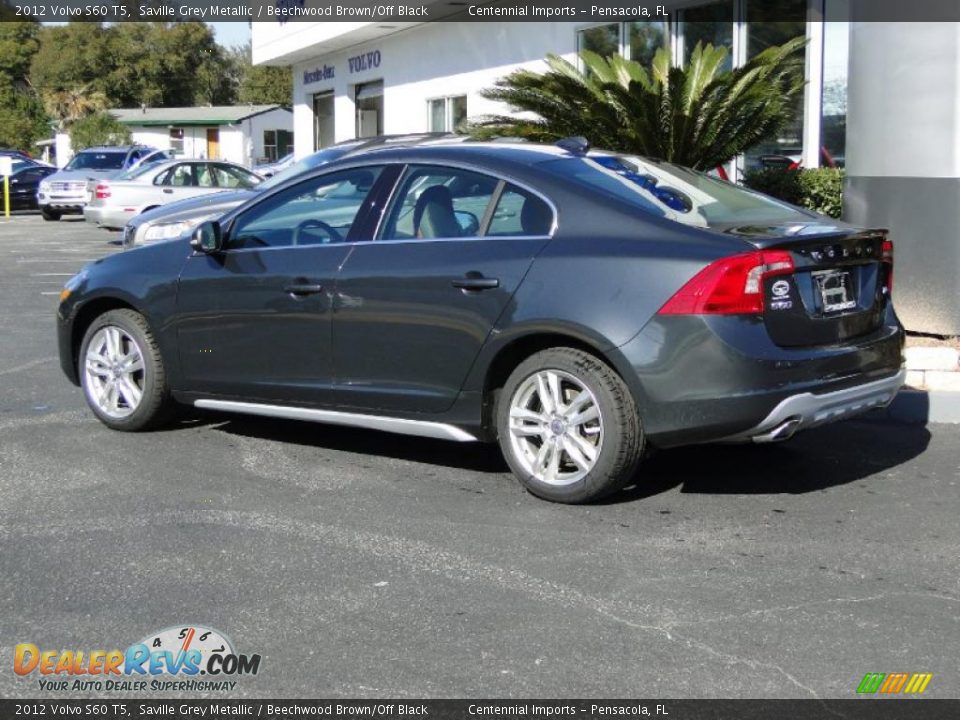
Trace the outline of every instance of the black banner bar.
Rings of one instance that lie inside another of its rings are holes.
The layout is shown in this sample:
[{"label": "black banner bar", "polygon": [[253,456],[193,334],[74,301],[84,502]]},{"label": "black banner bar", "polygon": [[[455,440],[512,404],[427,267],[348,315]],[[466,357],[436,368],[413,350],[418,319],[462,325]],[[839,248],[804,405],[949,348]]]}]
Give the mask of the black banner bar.
[{"label": "black banner bar", "polygon": [[818,720],[824,718],[843,718],[849,720],[944,720],[960,717],[960,700],[887,698],[883,699],[861,698],[846,700],[513,700],[243,700],[137,700],[107,698],[90,700],[0,700],[0,719],[8,720],[62,717],[98,718],[102,720],[137,720],[151,718],[262,718],[269,720],[299,720],[303,718],[403,720],[426,718],[449,720],[513,720],[581,718],[585,720],[645,720],[649,718],[668,720]]},{"label": "black banner bar", "polygon": [[[246,22],[352,22],[365,21],[420,22],[443,21],[470,22],[552,22],[610,22],[671,19],[680,7],[701,4],[694,1],[660,0],[656,3],[645,0],[481,0],[477,1],[417,0],[38,0],[0,0],[0,20],[37,20],[43,22],[81,21],[86,22],[161,21]],[[869,22],[880,21],[911,22],[960,21],[960,3],[956,0],[850,0],[849,4],[827,3],[824,20]],[[778,21],[778,11],[783,13],[783,20],[795,20],[795,3],[770,1],[769,6],[763,8],[762,22]]]}]

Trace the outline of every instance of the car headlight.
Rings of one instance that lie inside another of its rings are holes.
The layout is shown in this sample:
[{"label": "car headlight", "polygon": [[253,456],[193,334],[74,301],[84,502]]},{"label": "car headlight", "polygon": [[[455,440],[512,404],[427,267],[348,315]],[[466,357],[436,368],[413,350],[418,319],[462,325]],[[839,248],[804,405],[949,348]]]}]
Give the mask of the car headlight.
[{"label": "car headlight", "polygon": [[202,222],[215,215],[209,215],[198,218],[167,223],[162,223],[154,224],[148,227],[143,236],[144,243],[177,239],[190,231]]},{"label": "car headlight", "polygon": [[46,193],[50,192],[50,185],[48,182],[42,181],[39,185],[39,192]]}]

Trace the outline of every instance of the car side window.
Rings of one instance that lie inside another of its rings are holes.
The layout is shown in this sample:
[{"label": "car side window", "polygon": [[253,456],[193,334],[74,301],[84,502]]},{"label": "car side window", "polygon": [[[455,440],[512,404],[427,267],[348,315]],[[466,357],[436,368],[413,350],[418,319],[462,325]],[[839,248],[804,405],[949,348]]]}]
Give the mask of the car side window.
[{"label": "car side window", "polygon": [[230,166],[222,165],[214,165],[211,169],[216,180],[217,186],[225,188],[239,188],[248,189],[253,187],[259,182],[259,178],[252,174]]},{"label": "car side window", "polygon": [[216,186],[211,166],[207,164],[198,163],[193,165],[194,179],[194,185],[198,187],[208,188]]},{"label": "car side window", "polygon": [[553,212],[546,202],[532,193],[507,183],[502,191],[485,236],[544,236],[550,233],[553,223]]},{"label": "car side window", "polygon": [[437,167],[410,167],[405,175],[381,237],[384,240],[411,239],[432,239],[469,237],[478,236],[481,222],[499,183],[497,179],[482,174],[460,169]]},{"label": "car side window", "polygon": [[259,203],[237,218],[230,233],[228,248],[235,249],[294,246],[338,243],[346,240],[359,212],[382,170],[379,166],[346,170],[310,179],[278,193]]},{"label": "car side window", "polygon": [[164,173],[161,173],[155,180],[155,184],[166,186],[190,186],[193,184],[191,168],[189,164],[178,164]]}]

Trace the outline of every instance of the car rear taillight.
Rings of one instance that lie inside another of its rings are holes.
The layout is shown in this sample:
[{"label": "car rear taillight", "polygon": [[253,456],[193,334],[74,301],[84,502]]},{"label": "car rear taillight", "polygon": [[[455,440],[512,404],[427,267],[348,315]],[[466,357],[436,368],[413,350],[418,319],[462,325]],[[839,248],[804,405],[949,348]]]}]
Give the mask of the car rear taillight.
[{"label": "car rear taillight", "polygon": [[111,195],[109,184],[101,183],[96,186],[95,191],[95,195],[96,199],[104,199],[109,198]]},{"label": "car rear taillight", "polygon": [[767,277],[793,274],[795,264],[787,251],[754,251],[720,259],[705,268],[684,285],[658,312],[662,315],[716,314],[762,314],[764,309],[763,296],[764,281]]},{"label": "car rear taillight", "polygon": [[881,261],[886,269],[885,287],[888,295],[892,293],[894,273],[893,265],[894,257],[894,248],[893,243],[890,239],[885,239],[882,244],[881,249]]}]

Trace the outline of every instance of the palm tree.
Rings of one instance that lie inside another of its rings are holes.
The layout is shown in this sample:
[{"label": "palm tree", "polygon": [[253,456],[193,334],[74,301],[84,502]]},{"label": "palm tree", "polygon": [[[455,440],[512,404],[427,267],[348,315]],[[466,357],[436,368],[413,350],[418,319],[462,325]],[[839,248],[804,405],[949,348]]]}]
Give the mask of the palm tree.
[{"label": "palm tree", "polygon": [[90,82],[82,85],[70,88],[64,88],[42,93],[43,104],[48,114],[57,121],[58,130],[63,131],[75,121],[105,109],[109,103],[104,92],[94,89]]},{"label": "palm tree", "polygon": [[515,71],[482,93],[483,97],[503,102],[525,115],[517,117],[500,115],[483,117],[470,122],[469,133],[480,138],[509,135],[547,142],[570,136],[585,136],[597,147],[643,155],[701,169],[716,168],[765,139],[775,136],[791,117],[804,90],[803,55],[804,37],[764,50],[740,68],[729,71],[720,70],[728,49],[698,43],[686,68],[672,66],[669,50],[659,49],[649,71],[640,64],[615,55],[607,59],[589,51],[581,53],[584,70],[553,54],[547,57],[548,72]]}]

